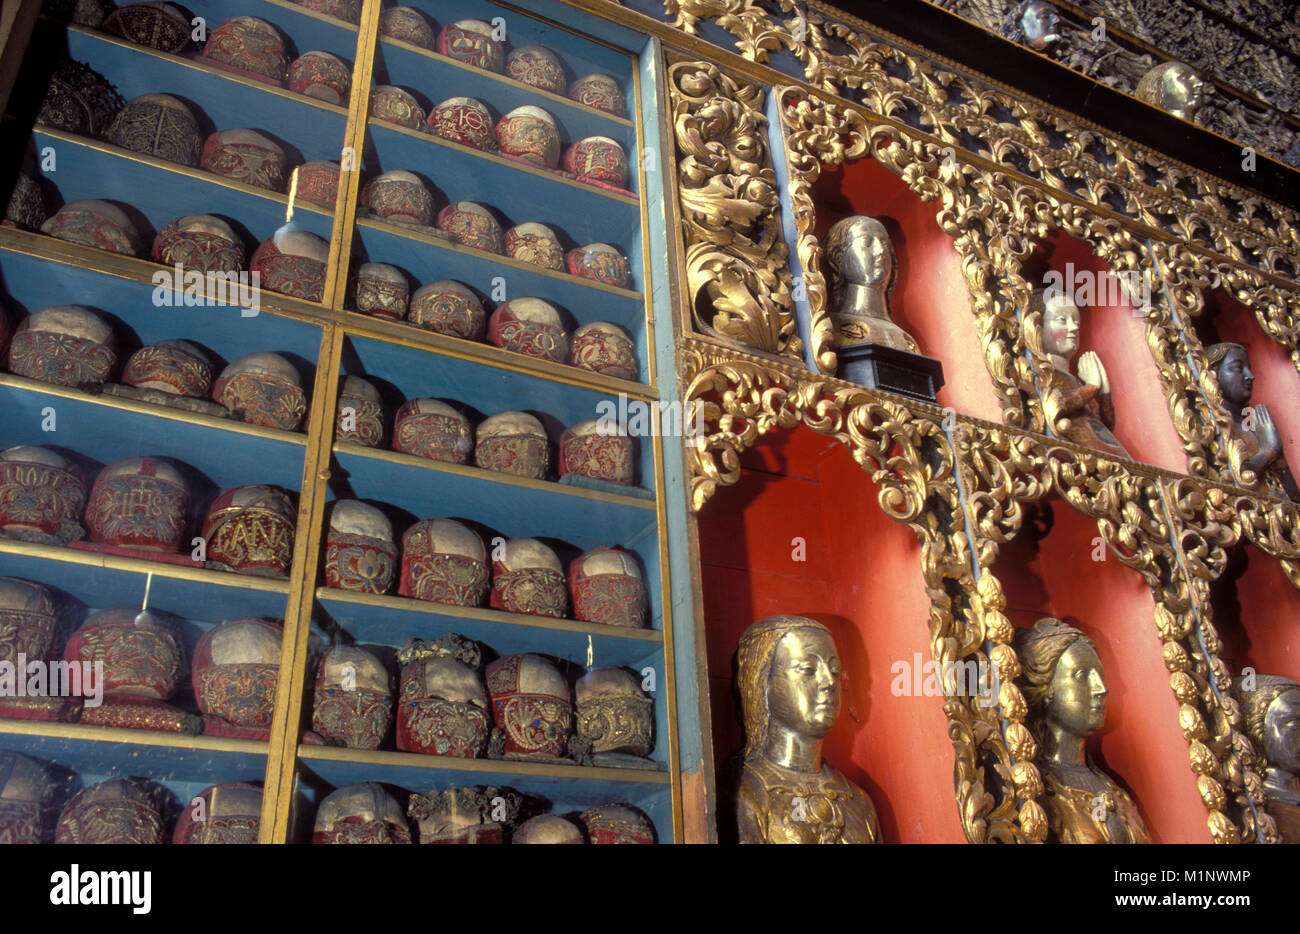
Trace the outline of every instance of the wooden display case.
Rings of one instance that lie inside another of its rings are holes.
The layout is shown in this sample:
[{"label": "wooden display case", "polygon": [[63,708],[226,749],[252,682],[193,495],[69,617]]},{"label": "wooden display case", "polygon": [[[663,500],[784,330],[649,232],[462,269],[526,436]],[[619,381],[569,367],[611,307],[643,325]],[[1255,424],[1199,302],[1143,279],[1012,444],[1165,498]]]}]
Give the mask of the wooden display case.
[{"label": "wooden display case", "polygon": [[[684,626],[690,671],[691,620],[674,623],[670,536],[680,541],[685,523],[679,468],[664,469],[664,438],[638,438],[633,486],[591,485],[518,477],[391,451],[392,414],[407,399],[439,397],[482,419],[504,411],[528,410],[543,420],[554,456],[562,430],[580,421],[655,403],[674,380],[669,333],[655,334],[655,307],[667,320],[664,258],[649,247],[663,229],[660,176],[638,157],[658,131],[657,97],[644,86],[654,71],[654,41],[606,23],[584,36],[582,15],[559,3],[528,11],[497,3],[417,3],[436,30],[458,19],[481,18],[501,24],[512,46],[543,45],[562,59],[568,81],[596,72],[614,76],[624,91],[627,117],[614,114],[379,34],[380,3],[367,1],[356,25],[280,0],[215,0],[186,6],[210,30],[235,15],[270,21],[288,40],[290,58],[317,48],[337,55],[352,67],[351,101],[336,106],[214,67],[193,55],[157,52],[96,29],[41,18],[13,99],[19,112],[41,85],[37,49],[58,50],[96,69],[127,98],[161,91],[181,97],[199,117],[202,133],[250,126],[283,147],[290,167],[315,159],[342,163],[336,210],[77,135],[35,124],[27,145],[48,156],[42,184],[55,203],[98,197],[127,209],[146,239],[176,216],[211,212],[229,221],[248,250],[290,225],[330,242],[326,283],[319,303],[259,290],[255,310],[220,304],[215,280],[201,305],[168,304],[152,260],[111,254],[22,229],[0,228],[0,269],[6,306],[14,321],[50,304],[87,304],[107,314],[123,355],[164,338],[194,340],[222,363],[254,351],[277,351],[297,368],[309,405],[301,430],[293,433],[0,374],[0,392],[7,407],[0,447],[44,443],[75,454],[88,477],[117,458],[149,454],[189,464],[197,518],[220,491],[245,483],[272,483],[292,493],[298,511],[293,563],[286,579],[261,577],[0,539],[0,574],[43,582],[76,617],[103,607],[140,604],[149,586],[149,606],[184,617],[187,658],[200,634],[224,620],[255,616],[286,620],[274,719],[267,742],[11,720],[0,721],[0,747],[46,759],[86,784],[111,776],[135,775],[163,784],[176,811],[211,783],[263,782],[262,842],[306,842],[318,800],[338,787],[362,781],[384,782],[401,794],[484,784],[518,791],[556,814],[572,814],[603,803],[630,803],[651,819],[660,843],[681,839],[680,748],[683,726],[697,758],[700,742],[695,707],[676,704],[674,627]],[[385,659],[396,684],[395,652],[411,637],[434,639],[451,630],[478,641],[490,659],[530,651],[554,658],[571,682],[589,668],[625,667],[637,672],[654,704],[655,749],[640,768],[438,757],[396,751],[391,734],[377,752],[308,744],[316,659],[328,645],[357,644]],[[395,595],[368,595],[326,587],[322,567],[328,512],[336,498],[364,499],[393,517],[396,540],[417,519],[457,516],[491,537],[543,537],[567,562],[591,547],[618,546],[636,556],[650,598],[647,629],[619,629],[596,623],[430,603]],[[539,297],[559,307],[569,330],[593,321],[611,321],[633,338],[637,377],[623,379],[355,312],[348,284],[362,262],[391,263],[416,287],[442,278],[464,282],[492,308],[513,297]],[[566,146],[590,135],[615,139],[629,155],[631,176],[626,193],[368,117],[369,90],[382,83],[403,86],[426,108],[454,95],[480,98],[497,118],[519,105],[541,106],[554,115]],[[552,226],[565,248],[610,243],[628,258],[632,282],[622,288],[462,245],[436,230],[389,224],[359,209],[359,192],[370,179],[395,168],[417,172],[440,208],[462,199],[486,204],[505,228],[531,220]],[[333,438],[343,376],[372,379],[384,397],[385,433],[378,448]],[[57,434],[41,428],[50,408],[57,414]]]},{"label": "wooden display case", "polygon": [[[1290,616],[1300,600],[1300,508],[1239,470],[1205,348],[1221,340],[1245,344],[1257,371],[1255,400],[1273,408],[1292,465],[1300,434],[1294,405],[1300,345],[1296,210],[963,67],[814,0],[778,16],[764,4],[585,0],[419,0],[435,30],[459,18],[502,19],[509,46],[542,45],[559,55],[570,79],[605,71],[625,90],[624,118],[380,34],[381,3],[368,0],[354,25],[278,0],[215,0],[190,8],[211,26],[238,14],[271,20],[300,52],[324,48],[352,65],[352,100],[335,106],[82,27],[42,20],[31,49],[64,51],[100,70],[127,97],[164,90],[194,104],[204,131],[250,126],[281,140],[291,161],[342,161],[336,209],[295,202],[291,223],[330,242],[323,297],[316,303],[261,290],[259,314],[216,304],[159,307],[152,262],[65,243],[26,229],[0,228],[1,295],[13,319],[55,303],[87,303],[108,314],[126,349],[177,336],[200,342],[222,360],[273,349],[297,368],[309,406],[300,432],[261,428],[0,374],[0,447],[44,443],[75,454],[90,471],[125,455],[154,454],[191,465],[198,515],[221,489],[266,482],[291,491],[298,511],[292,571],[279,580],[0,539],[0,574],[47,583],[75,613],[141,602],[184,616],[186,647],[221,620],[259,615],[286,620],[274,721],[266,743],[0,719],[0,748],[35,754],[88,781],[134,773],[162,782],[178,805],[215,781],[264,782],[263,842],[304,842],[323,796],[362,780],[416,793],[475,784],[514,788],[564,813],[625,801],[652,818],[660,842],[731,841],[731,756],[742,744],[733,687],[736,639],[757,618],[779,613],[810,615],[833,630],[845,667],[845,707],[826,744],[826,758],[873,797],[885,842],[1035,842],[1047,840],[1040,753],[1030,731],[1015,635],[1043,615],[1074,622],[1096,641],[1109,686],[1109,717],[1087,748],[1132,795],[1157,842],[1275,842],[1257,779],[1264,765],[1231,698],[1231,679],[1248,668],[1298,678]],[[493,657],[532,651],[558,659],[571,680],[584,669],[614,665],[654,675],[656,747],[642,769],[438,757],[310,743],[313,660],[330,643],[367,646],[389,664],[406,639],[451,631],[479,640]],[[614,544],[633,553],[649,585],[649,627],[637,630],[328,588],[322,564],[330,509],[342,498],[375,504],[401,533],[419,519],[456,517],[490,538],[541,537],[567,562],[584,549]],[[401,454],[388,443],[397,406],[420,397],[444,399],[477,421],[509,410],[531,412],[551,437],[609,407],[671,405],[700,431],[638,438],[634,485],[616,489],[513,476]],[[286,225],[290,198],[32,123],[49,64],[32,51],[9,108],[7,156],[55,154],[44,181],[63,201],[99,197],[124,205],[150,233],[180,214],[213,212],[231,220],[249,250]],[[348,285],[363,262],[397,266],[411,289],[444,278],[462,282],[490,309],[520,296],[555,304],[567,328],[612,321],[632,338],[638,373],[626,380],[356,312]],[[883,218],[898,257],[892,314],[947,377],[934,405],[846,383],[837,367],[822,241],[835,221],[857,213]],[[455,95],[482,99],[496,119],[525,104],[549,110],[566,145],[593,135],[617,140],[632,166],[626,190],[615,190],[373,117],[368,94],[381,84],[404,88],[424,111]],[[458,200],[483,204],[501,226],[547,223],[565,248],[609,242],[629,259],[626,288],[539,267],[366,214],[359,196],[369,180],[397,169],[416,173],[441,208]],[[1066,272],[1140,277],[1144,299],[1085,302],[1080,349],[1097,351],[1110,376],[1126,458],[1071,443],[1030,292]],[[370,380],[384,401],[385,437],[377,448],[335,438],[340,382],[347,376]],[[979,684],[928,675],[954,666],[988,674]]]}]

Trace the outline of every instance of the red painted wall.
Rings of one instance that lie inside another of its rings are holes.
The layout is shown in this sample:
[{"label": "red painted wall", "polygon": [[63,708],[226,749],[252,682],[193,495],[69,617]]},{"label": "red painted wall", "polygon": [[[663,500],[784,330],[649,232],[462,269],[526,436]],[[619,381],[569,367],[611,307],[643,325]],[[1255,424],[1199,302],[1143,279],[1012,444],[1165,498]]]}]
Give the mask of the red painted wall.
[{"label": "red painted wall", "polygon": [[1221,654],[1231,673],[1236,677],[1246,665],[1252,667],[1259,673],[1282,675],[1300,681],[1300,654],[1295,646],[1300,632],[1300,592],[1290,583],[1277,560],[1249,546],[1244,546],[1233,557],[1223,577],[1213,585],[1211,603],[1214,622],[1223,644]]},{"label": "red painted wall", "polygon": [[812,192],[818,206],[816,234],[820,239],[834,222],[858,213],[879,218],[890,232],[897,259],[898,278],[891,302],[891,318],[915,338],[924,354],[942,360],[945,385],[937,395],[940,406],[952,406],[956,411],[994,421],[1001,421],[1001,412],[984,359],[959,255],[951,238],[940,229],[935,218],[940,202],[924,202],[887,168],[871,159],[863,159],[838,167],[825,167]]},{"label": "red painted wall", "polygon": [[[1057,231],[1043,241],[1037,254],[1028,265],[1036,285],[1044,286],[1043,276],[1049,269],[1059,272],[1068,289],[1072,278],[1077,278],[1080,272],[1090,273],[1094,300],[1090,305],[1080,300],[1080,354],[1089,350],[1096,352],[1107,372],[1116,411],[1115,434],[1135,460],[1183,473],[1187,470],[1186,456],[1166,406],[1157,367],[1148,345],[1144,319],[1134,313],[1131,303],[1101,300],[1101,290],[1112,296],[1118,290],[1105,284],[1100,275],[1111,270],[1084,242]],[[1067,278],[1072,263],[1074,276]],[[1077,366],[1078,354],[1071,363]]]},{"label": "red painted wall", "polygon": [[1142,576],[1122,565],[1107,551],[1103,560],[1096,561],[1097,524],[1057,499],[1009,545],[1002,548],[993,570],[1006,589],[1009,617],[1016,626],[1029,627],[1042,616],[1055,616],[1085,631],[1097,645],[1108,690],[1106,727],[1088,741],[1094,759],[1131,791],[1147,822],[1155,843],[1210,842],[1205,810],[1188,763],[1187,746],[1177,722],[1178,704],[1170,690],[1153,617],[1154,603]]},{"label": "red painted wall", "polygon": [[[777,612],[809,616],[826,624],[834,634],[845,672],[842,713],[825,746],[824,756],[873,798],[886,842],[964,842],[953,795],[952,754],[940,697],[893,696],[891,666],[897,659],[912,663],[914,651],[928,661],[928,601],[920,568],[919,545],[910,529],[883,514],[876,500],[877,489],[842,446],[802,428],[767,439],[744,458],[745,469],[737,485],[721,488],[702,512],[699,525],[715,751],[719,764],[740,748],[743,738],[733,687],[735,649],[741,633],[754,621]],[[730,796],[723,767],[719,795]],[[720,838],[728,840],[728,828],[720,828]]]},{"label": "red painted wall", "polygon": [[[811,616],[832,628],[844,665],[844,709],[824,748],[827,759],[873,796],[886,842],[963,842],[952,786],[953,753],[940,698],[895,689],[895,662],[929,662],[929,605],[920,566],[920,547],[910,529],[883,514],[870,478],[838,443],[801,428],[769,435],[743,456],[740,482],[718,490],[699,518],[710,689],[720,797],[730,798],[725,762],[743,742],[732,678],[738,636],[755,620],[778,612]],[[1096,524],[1057,500],[1002,549],[995,570],[1007,593],[1009,617],[1020,627],[1052,614],[1084,629],[1097,644],[1109,687],[1107,727],[1090,741],[1090,752],[1134,795],[1156,842],[1208,842],[1210,837],[1161,654],[1150,592],[1141,576],[1110,556],[1093,561]],[[944,368],[946,383],[938,402],[965,413],[1000,422],[1000,408],[986,368],[957,251],[935,221],[936,204],[921,202],[895,175],[870,159],[824,170],[815,188],[820,237],[834,222],[855,212],[880,218],[891,232],[900,269],[891,314]],[[1081,316],[1081,348],[1095,350],[1106,366],[1117,410],[1117,435],[1136,459],[1183,473],[1187,467],[1180,440],[1172,427],[1143,324],[1124,299],[1111,303],[1099,297]],[[1255,554],[1229,585],[1233,609],[1218,612],[1227,657],[1295,676],[1300,663],[1287,645],[1284,626],[1300,620],[1300,596],[1270,559]],[[1228,314],[1207,313],[1228,338],[1246,343],[1257,360],[1257,400],[1294,398],[1296,373],[1283,352]],[[1026,270],[1036,280],[1049,269],[1106,270],[1086,244],[1059,233],[1046,239]],[[1300,442],[1300,412],[1272,409],[1291,446]],[[734,839],[734,830],[720,826],[720,840]]]}]

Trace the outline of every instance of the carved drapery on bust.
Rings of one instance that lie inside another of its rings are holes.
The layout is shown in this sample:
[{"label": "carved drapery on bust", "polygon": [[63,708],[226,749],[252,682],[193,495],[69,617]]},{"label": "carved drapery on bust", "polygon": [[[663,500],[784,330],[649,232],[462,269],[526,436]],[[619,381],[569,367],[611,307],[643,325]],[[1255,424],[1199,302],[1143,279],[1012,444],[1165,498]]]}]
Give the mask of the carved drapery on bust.
[{"label": "carved drapery on bust", "polygon": [[758,352],[801,358],[802,348],[793,313],[787,251],[781,232],[778,189],[766,141],[766,119],[763,115],[764,89],[758,85],[740,83],[707,62],[679,62],[669,69],[672,116],[678,153],[677,172],[686,257],[686,275],[694,325],[703,333]]}]

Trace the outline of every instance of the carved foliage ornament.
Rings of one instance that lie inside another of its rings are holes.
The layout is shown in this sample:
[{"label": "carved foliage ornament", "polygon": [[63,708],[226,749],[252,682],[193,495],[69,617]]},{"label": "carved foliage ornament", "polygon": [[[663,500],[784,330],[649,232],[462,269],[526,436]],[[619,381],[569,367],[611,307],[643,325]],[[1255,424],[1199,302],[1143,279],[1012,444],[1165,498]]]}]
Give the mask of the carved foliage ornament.
[{"label": "carved foliage ornament", "polygon": [[1026,310],[1034,283],[1025,278],[1024,267],[1039,241],[1057,229],[1088,244],[1116,275],[1116,282],[1139,281],[1150,287],[1150,294],[1135,298],[1135,313],[1141,313],[1172,423],[1182,439],[1190,474],[1250,487],[1256,482],[1218,456],[1231,427],[1197,346],[1188,358],[1192,317],[1202,312],[1203,294],[1220,282],[1237,298],[1253,308],[1264,332],[1299,359],[1300,291],[1280,287],[1259,271],[1188,248],[1185,241],[1141,240],[1117,217],[1055,195],[1050,189],[1020,182],[1011,174],[985,170],[960,151],[949,159],[941,146],[914,132],[885,122],[871,123],[851,105],[841,105],[793,87],[780,87],[778,93],[800,260],[805,270],[814,350],[823,369],[834,358],[824,354],[827,298],[824,280],[818,272],[821,250],[812,232],[817,221],[810,191],[822,165],[871,156],[897,174],[923,200],[938,200],[937,224],[950,235],[960,256],[985,361],[1003,406],[1005,423],[1067,438],[1072,428],[1060,392],[1053,388],[1053,365],[1043,347],[1041,314]]},{"label": "carved foliage ornament", "polygon": [[[766,364],[755,358],[724,357],[713,347],[692,341],[683,351],[685,398],[703,407],[706,430],[691,440],[692,506],[698,511],[718,487],[740,479],[739,454],[769,431],[801,425],[840,441],[879,487],[879,503],[888,515],[911,526],[921,544],[922,568],[931,602],[929,624],[931,653],[940,671],[961,671],[970,663],[1011,671],[1016,657],[1009,644],[1011,625],[998,615],[994,593],[984,605],[977,596],[955,601],[951,593],[982,594],[990,575],[976,585],[968,539],[960,533],[962,505],[954,475],[952,452],[939,421],[939,409],[923,408],[929,417],[918,416],[894,397],[833,380],[807,379],[807,374]],[[1028,736],[1022,722],[1026,709],[1009,702],[987,705],[952,683],[945,683],[945,711],[954,748],[954,784],[960,819],[970,842],[1041,841],[1046,833],[1046,816],[1036,799],[1042,792],[1041,778],[1032,761],[1032,744],[1016,754],[1005,737]],[[1007,633],[1001,643],[991,638],[990,631]]]},{"label": "carved foliage ornament", "polygon": [[765,139],[764,88],[739,83],[709,63],[680,62],[670,67],[669,78],[675,138],[678,152],[677,175],[686,257],[686,274],[695,325],[704,333],[756,351],[799,358],[802,352],[792,308],[786,245],[782,239],[777,185]]},{"label": "carved foliage ornament", "polygon": [[1300,215],[1290,209],[1182,165],[1118,137],[1109,136],[1073,117],[923,58],[924,53],[904,41],[872,30],[867,24],[843,14],[830,18],[819,3],[776,0],[777,14],[753,0],[665,0],[670,25],[694,35],[701,20],[712,21],[735,36],[737,50],[746,58],[763,64],[772,50],[787,49],[804,64],[806,83],[837,95],[860,89],[854,97],[873,112],[899,121],[956,147],[971,149],[1050,187],[1067,190],[1156,229],[1165,229],[1249,266],[1293,279],[1300,278]]},{"label": "carved foliage ornament", "polygon": [[[761,361],[722,353],[695,340],[683,346],[685,397],[704,408],[707,430],[691,440],[692,504],[698,511],[717,488],[740,479],[739,454],[768,431],[802,425],[841,441],[880,487],[879,502],[888,514],[912,527],[922,544],[923,568],[931,598],[931,650],[939,669],[974,658],[992,663],[1000,680],[996,708],[986,708],[952,691],[944,704],[955,752],[955,791],[964,829],[970,841],[1045,839],[1047,831],[1035,742],[1024,722],[1028,707],[1016,682],[1020,672],[1000,581],[990,572],[1000,548],[1027,525],[1024,504],[1055,496],[1094,520],[1113,557],[1142,575],[1155,601],[1154,621],[1187,749],[1189,768],[1207,810],[1207,827],[1216,842],[1277,841],[1276,825],[1266,811],[1259,761],[1243,729],[1209,604],[1209,585],[1227,566],[1227,549],[1245,541],[1278,558],[1293,585],[1300,589],[1300,507],[1164,472],[1153,477],[1131,473],[1128,464],[1012,429],[959,417],[953,431],[965,497],[958,495],[953,474],[954,452],[938,423],[939,411]],[[953,518],[965,509],[973,543]],[[972,557],[980,569],[978,581],[972,576]]]}]

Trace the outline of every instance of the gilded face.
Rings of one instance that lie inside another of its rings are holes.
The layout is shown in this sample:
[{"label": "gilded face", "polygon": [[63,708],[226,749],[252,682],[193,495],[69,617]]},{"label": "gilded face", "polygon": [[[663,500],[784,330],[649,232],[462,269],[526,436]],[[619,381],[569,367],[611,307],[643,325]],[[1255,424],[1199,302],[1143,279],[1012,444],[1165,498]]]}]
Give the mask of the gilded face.
[{"label": "gilded face", "polygon": [[1044,341],[1048,352],[1069,359],[1079,347],[1079,310],[1071,299],[1063,295],[1047,296],[1043,317]]},{"label": "gilded face", "polygon": [[1274,699],[1266,712],[1264,730],[1265,750],[1270,763],[1279,768],[1292,773],[1300,772],[1300,690],[1292,689],[1284,692]]},{"label": "gilded face", "polygon": [[1051,4],[1039,0],[1028,5],[1021,17],[1021,28],[1023,29],[1025,45],[1040,52],[1059,39],[1057,14]]},{"label": "gilded face", "polygon": [[769,679],[768,692],[769,710],[774,721],[802,735],[820,737],[827,734],[839,713],[841,696],[840,687],[840,662],[833,641],[828,633],[813,629],[789,631],[777,645]]},{"label": "gilded face", "polygon": [[879,287],[888,283],[892,272],[892,255],[888,236],[878,223],[859,222],[853,225],[845,236],[840,262],[841,272],[845,280],[850,283]]},{"label": "gilded face", "polygon": [[1204,85],[1194,71],[1186,67],[1174,67],[1165,72],[1163,80],[1165,88],[1165,96],[1169,107],[1176,110],[1193,111],[1199,107],[1202,101]]},{"label": "gilded face", "polygon": [[1217,376],[1220,390],[1227,401],[1233,405],[1244,406],[1248,404],[1252,396],[1254,379],[1248,356],[1243,349],[1231,348],[1220,363]]},{"label": "gilded face", "polygon": [[1104,726],[1106,709],[1105,702],[1107,690],[1103,680],[1101,662],[1092,644],[1079,638],[1058,659],[1049,688],[1047,706],[1047,718],[1049,722],[1060,726],[1074,736],[1085,736]]}]

